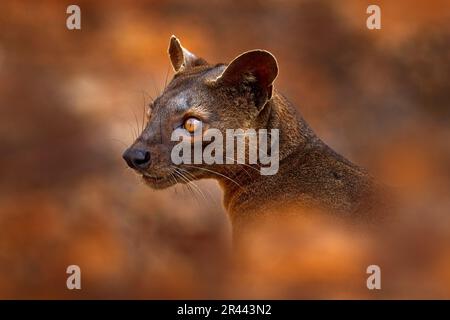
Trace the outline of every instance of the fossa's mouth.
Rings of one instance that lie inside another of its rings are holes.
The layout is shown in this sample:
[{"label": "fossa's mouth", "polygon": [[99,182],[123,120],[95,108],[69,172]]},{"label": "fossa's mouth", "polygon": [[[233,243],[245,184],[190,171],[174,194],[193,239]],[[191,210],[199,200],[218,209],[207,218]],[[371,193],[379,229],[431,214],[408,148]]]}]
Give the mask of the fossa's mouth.
[{"label": "fossa's mouth", "polygon": [[151,175],[147,173],[142,173],[142,178],[146,185],[154,189],[163,189],[175,184],[176,182],[174,178],[169,174],[165,176],[161,176]]},{"label": "fossa's mouth", "polygon": [[146,185],[154,189],[164,189],[169,187],[178,183],[185,184],[195,180],[196,177],[202,174],[202,171],[197,170],[197,168],[191,168],[187,169],[179,168],[173,168],[175,169],[169,172],[164,175],[156,175],[141,171],[139,173],[142,177],[143,180]]}]

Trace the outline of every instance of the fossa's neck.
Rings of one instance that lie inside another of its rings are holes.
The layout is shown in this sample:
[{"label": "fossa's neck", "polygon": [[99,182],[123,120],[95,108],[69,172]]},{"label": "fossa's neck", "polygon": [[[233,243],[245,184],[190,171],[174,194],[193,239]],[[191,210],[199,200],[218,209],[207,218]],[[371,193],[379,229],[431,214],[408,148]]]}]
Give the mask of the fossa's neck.
[{"label": "fossa's neck", "polygon": [[[323,143],[316,136],[295,108],[288,100],[278,93],[274,92],[274,96],[267,103],[261,112],[257,124],[258,129],[263,128],[268,130],[275,129],[279,129],[279,156],[280,168],[290,154],[309,146]],[[241,165],[237,165],[231,170],[227,171],[227,175],[232,179],[219,179],[220,184],[224,192],[224,204],[227,209],[230,203],[237,193],[239,193],[249,185],[259,180],[264,181],[268,176],[261,175],[259,166]]]}]

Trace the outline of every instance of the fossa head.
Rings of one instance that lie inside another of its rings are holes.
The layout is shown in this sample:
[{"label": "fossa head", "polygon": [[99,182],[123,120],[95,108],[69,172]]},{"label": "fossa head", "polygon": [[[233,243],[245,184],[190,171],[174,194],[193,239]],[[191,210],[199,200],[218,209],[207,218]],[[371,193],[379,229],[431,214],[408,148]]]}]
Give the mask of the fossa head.
[{"label": "fossa head", "polygon": [[[261,50],[248,51],[238,56],[230,64],[211,64],[184,48],[176,37],[171,36],[168,52],[175,74],[160,96],[155,99],[148,108],[146,125],[144,130],[132,145],[124,152],[123,157],[129,166],[142,176],[145,182],[151,187],[158,189],[166,188],[176,183],[181,183],[202,178],[219,178],[233,170],[233,164],[217,163],[210,164],[202,163],[174,163],[172,156],[173,149],[179,142],[172,139],[173,131],[183,132],[187,139],[191,139],[193,144],[196,136],[201,135],[208,129],[216,129],[225,136],[227,129],[258,129],[262,127],[262,118],[267,117],[266,102],[272,98],[273,83],[278,73],[277,62],[271,53]],[[201,148],[206,148],[210,141],[201,141]]]}]

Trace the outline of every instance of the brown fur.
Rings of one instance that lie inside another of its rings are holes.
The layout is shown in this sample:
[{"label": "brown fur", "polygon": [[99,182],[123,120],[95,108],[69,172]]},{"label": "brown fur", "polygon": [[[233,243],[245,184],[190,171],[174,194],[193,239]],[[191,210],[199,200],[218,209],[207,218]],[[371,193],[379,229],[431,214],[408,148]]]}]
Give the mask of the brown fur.
[{"label": "brown fur", "polygon": [[[241,55],[229,65],[210,65],[183,48],[177,39],[172,36],[169,52],[176,74],[161,96],[155,100],[147,127],[131,148],[143,148],[150,151],[152,158],[151,164],[144,170],[138,170],[139,173],[160,177],[159,183],[147,177],[146,181],[152,188],[164,188],[183,180],[167,178],[177,170],[184,170],[188,179],[214,178],[218,180],[224,192],[224,206],[229,214],[235,231],[245,229],[247,225],[261,217],[282,215],[286,208],[294,208],[298,214],[305,214],[313,209],[324,211],[336,217],[341,217],[353,221],[374,221],[378,218],[377,209],[381,201],[381,188],[367,172],[335,152],[317,137],[291,103],[273,88],[273,82],[278,72],[276,61],[269,52],[258,50]],[[266,176],[259,174],[257,166],[241,165],[204,165],[186,166],[182,164],[176,170],[170,163],[170,151],[175,143],[170,141],[171,132],[181,119],[192,114],[201,118],[206,127],[217,128],[223,131],[228,128],[279,129],[280,135],[280,166],[277,174]],[[180,93],[188,106],[181,106]]]}]

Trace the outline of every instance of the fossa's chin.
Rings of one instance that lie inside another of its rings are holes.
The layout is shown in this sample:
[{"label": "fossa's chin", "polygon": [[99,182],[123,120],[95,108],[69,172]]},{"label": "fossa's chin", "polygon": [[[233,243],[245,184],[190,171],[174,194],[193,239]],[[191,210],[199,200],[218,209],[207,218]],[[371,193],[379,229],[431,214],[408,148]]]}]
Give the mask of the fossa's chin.
[{"label": "fossa's chin", "polygon": [[164,189],[176,184],[176,183],[175,179],[171,176],[170,175],[161,177],[157,177],[151,176],[145,174],[141,176],[143,180],[146,185],[153,189]]}]

